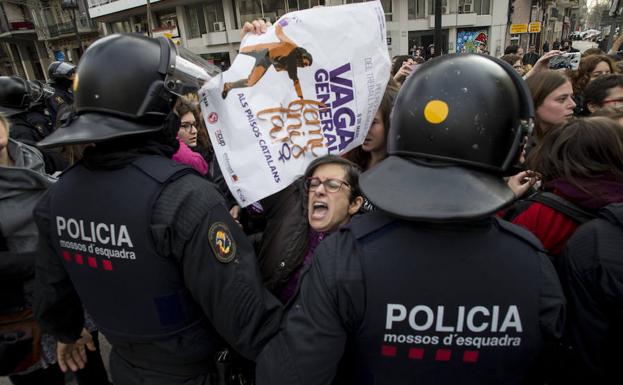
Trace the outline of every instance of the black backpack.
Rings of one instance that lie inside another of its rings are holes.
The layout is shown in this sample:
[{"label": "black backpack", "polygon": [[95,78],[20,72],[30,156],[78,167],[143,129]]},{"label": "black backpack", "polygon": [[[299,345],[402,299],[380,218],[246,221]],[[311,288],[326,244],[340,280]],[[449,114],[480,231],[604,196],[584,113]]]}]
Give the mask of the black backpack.
[{"label": "black backpack", "polygon": [[597,214],[592,212],[587,211],[581,208],[567,200],[555,194],[548,192],[538,192],[521,201],[517,202],[505,212],[503,218],[508,221],[512,221],[534,203],[540,203],[553,209],[563,214],[580,225],[597,217]]}]

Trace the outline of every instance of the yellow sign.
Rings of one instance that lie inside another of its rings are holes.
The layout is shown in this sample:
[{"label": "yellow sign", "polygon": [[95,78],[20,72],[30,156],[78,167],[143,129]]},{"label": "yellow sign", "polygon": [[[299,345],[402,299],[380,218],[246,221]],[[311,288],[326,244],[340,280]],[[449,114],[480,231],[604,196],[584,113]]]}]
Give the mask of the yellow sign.
[{"label": "yellow sign", "polygon": [[541,22],[539,21],[534,21],[536,22],[531,22],[529,25],[529,32],[532,33],[540,33],[541,31]]},{"label": "yellow sign", "polygon": [[511,24],[510,31],[511,34],[516,34],[527,33],[528,31],[528,24]]}]

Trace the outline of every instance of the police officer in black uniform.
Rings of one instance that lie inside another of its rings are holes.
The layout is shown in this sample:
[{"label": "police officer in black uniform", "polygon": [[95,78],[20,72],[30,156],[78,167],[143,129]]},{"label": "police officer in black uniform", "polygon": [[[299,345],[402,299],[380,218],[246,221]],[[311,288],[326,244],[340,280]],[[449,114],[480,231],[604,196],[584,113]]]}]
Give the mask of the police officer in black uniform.
[{"label": "police officer in black uniform", "polygon": [[289,307],[282,332],[269,343],[258,359],[257,384],[427,384],[517,384],[533,380],[539,365],[538,359],[548,341],[560,337],[564,299],[556,274],[538,241],[526,231],[494,217],[494,213],[514,199],[502,177],[519,156],[523,138],[529,133],[533,112],[531,98],[521,78],[508,65],[493,57],[472,55],[446,55],[425,64],[404,83],[394,106],[388,145],[389,157],[360,178],[362,190],[380,211],[353,218],[350,224],[320,244],[295,301]]},{"label": "police officer in black uniform", "polygon": [[48,83],[54,90],[54,94],[47,98],[46,99],[46,105],[50,114],[53,124],[57,124],[57,118],[62,111],[69,108],[73,105],[74,98],[72,86],[74,77],[76,72],[76,66],[70,63],[61,61],[54,61],[48,67]]},{"label": "police officer in black uniform", "polygon": [[[45,111],[44,100],[52,94],[52,90],[38,81],[28,81],[18,76],[0,76],[0,111],[8,118],[11,123],[10,135],[13,139],[33,146],[51,133],[53,129],[50,117]],[[58,152],[51,150],[43,150],[46,171],[49,175],[64,169],[68,165]]]},{"label": "police officer in black uniform", "polygon": [[52,126],[50,118],[42,107],[44,98],[44,89],[41,83],[35,81],[31,82],[16,76],[2,76],[0,79],[0,111],[4,113],[11,121],[12,125],[11,130],[11,137],[16,140],[23,141],[33,144],[41,140],[52,132]]},{"label": "police officer in black uniform", "polygon": [[197,67],[176,53],[175,45],[168,40],[117,34],[100,39],[85,52],[77,73],[79,83],[75,93],[76,117],[39,143],[44,147],[66,144],[95,143],[85,150],[83,159],[63,174],[59,181],[42,200],[35,211],[43,252],[37,262],[35,311],[43,329],[63,341],[58,362],[73,369],[82,364],[85,339],[79,339],[83,320],[83,306],[112,345],[111,366],[113,381],[120,384],[210,384],[217,382],[217,368],[214,361],[225,340],[247,359],[254,359],[264,344],[277,331],[281,310],[279,304],[262,286],[252,247],[228,212],[214,186],[190,169],[169,159],[176,150],[179,119],[170,113],[178,92],[186,88],[181,79],[192,79],[201,69],[185,74],[185,69]]}]

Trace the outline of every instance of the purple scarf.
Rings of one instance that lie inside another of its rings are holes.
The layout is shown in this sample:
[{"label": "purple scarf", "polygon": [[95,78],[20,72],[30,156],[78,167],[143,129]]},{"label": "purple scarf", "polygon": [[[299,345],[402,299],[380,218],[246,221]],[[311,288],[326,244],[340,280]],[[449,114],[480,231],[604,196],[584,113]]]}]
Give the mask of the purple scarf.
[{"label": "purple scarf", "polygon": [[614,178],[609,176],[605,176],[593,179],[577,179],[576,181],[582,188],[582,189],[567,180],[559,179],[546,183],[546,190],[554,190],[573,203],[585,208],[593,210],[599,209],[609,204],[623,202],[623,182],[614,180]]},{"label": "purple scarf", "polygon": [[327,233],[317,232],[310,228],[308,238],[308,246],[307,251],[301,264],[294,273],[286,285],[279,294],[279,298],[282,303],[287,303],[292,297],[296,291],[302,270],[307,266],[311,264],[313,254],[320,242],[328,235]]}]

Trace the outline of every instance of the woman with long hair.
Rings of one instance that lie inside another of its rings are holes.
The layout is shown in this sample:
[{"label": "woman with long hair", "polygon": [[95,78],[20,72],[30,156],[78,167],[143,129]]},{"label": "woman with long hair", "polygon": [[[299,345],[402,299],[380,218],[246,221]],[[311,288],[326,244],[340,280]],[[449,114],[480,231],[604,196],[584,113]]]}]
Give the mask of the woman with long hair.
[{"label": "woman with long hair", "polygon": [[[538,171],[541,177],[544,191],[555,195],[556,199],[581,212],[589,217],[603,207],[612,203],[623,202],[623,127],[612,119],[604,117],[590,117],[579,119],[574,119],[547,132],[537,146],[528,157],[527,164],[530,169]],[[551,255],[559,255],[563,249],[567,240],[581,223],[577,219],[547,204],[531,199],[528,206],[513,219],[513,223],[523,226],[536,235]]]},{"label": "woman with long hair", "polygon": [[362,145],[357,147],[345,155],[345,157],[355,163],[364,171],[375,165],[387,157],[387,137],[390,127],[390,113],[392,109],[394,101],[399,89],[399,85],[391,79],[390,79],[378,109],[375,115],[372,123]]},{"label": "woman with long hair", "polygon": [[583,93],[584,89],[589,82],[595,79],[599,76],[618,72],[616,66],[611,58],[605,55],[590,55],[581,58],[580,64],[578,70],[570,73],[573,84],[573,90],[576,95],[580,95]]},{"label": "woman with long hair", "polygon": [[545,71],[541,71],[527,78],[526,81],[532,95],[536,114],[534,135],[536,140],[540,140],[549,129],[558,124],[563,123],[573,116],[573,110],[576,104],[573,98],[573,91],[571,82],[566,76],[559,72],[549,70]]}]

